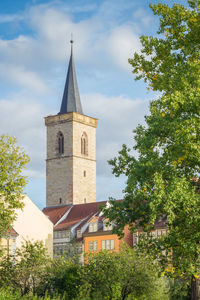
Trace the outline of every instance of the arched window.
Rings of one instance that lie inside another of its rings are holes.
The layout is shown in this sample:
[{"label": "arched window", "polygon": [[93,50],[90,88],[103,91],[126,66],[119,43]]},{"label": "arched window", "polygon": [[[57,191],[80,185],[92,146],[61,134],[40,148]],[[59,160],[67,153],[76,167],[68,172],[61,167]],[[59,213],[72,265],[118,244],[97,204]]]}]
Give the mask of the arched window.
[{"label": "arched window", "polygon": [[59,131],[58,136],[58,141],[57,139],[58,145],[58,152],[59,154],[63,154],[64,152],[64,137],[61,131],[60,133]]},{"label": "arched window", "polygon": [[88,138],[86,133],[85,132],[82,134],[81,141],[81,154],[86,155],[88,155]]}]

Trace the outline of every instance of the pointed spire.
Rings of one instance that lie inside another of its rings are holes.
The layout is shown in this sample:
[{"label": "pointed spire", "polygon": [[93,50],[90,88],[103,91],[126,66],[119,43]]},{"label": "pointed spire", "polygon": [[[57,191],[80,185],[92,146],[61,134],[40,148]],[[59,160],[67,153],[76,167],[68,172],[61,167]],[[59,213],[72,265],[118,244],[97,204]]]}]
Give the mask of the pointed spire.
[{"label": "pointed spire", "polygon": [[74,63],[73,54],[73,42],[72,37],[70,41],[71,45],[71,54],[69,63],[67,76],[63,95],[62,102],[59,114],[64,114],[70,112],[76,112],[82,114],[83,114],[80,98],[79,93]]}]

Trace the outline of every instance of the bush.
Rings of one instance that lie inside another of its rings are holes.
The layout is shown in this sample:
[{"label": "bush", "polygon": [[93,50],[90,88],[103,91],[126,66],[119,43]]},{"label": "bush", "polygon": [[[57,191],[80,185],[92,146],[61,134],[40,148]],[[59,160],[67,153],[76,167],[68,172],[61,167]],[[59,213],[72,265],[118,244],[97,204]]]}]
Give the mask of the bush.
[{"label": "bush", "polygon": [[21,247],[21,248],[16,250],[16,258],[14,261],[12,256],[6,256],[2,257],[0,261],[0,283],[1,287],[9,287],[15,290],[20,290],[21,296],[31,292],[35,293],[38,285],[44,276],[45,271],[46,267],[50,260],[48,258],[46,254],[46,250],[42,243],[38,241],[33,243],[26,241]]},{"label": "bush", "polygon": [[50,297],[46,295],[46,296],[41,298],[35,295],[29,295],[27,299],[27,296],[22,296],[20,292],[19,291],[15,292],[9,289],[0,289],[0,300],[63,300],[59,296],[55,298],[50,298]]},{"label": "bush", "polygon": [[78,264],[71,260],[61,257],[54,260],[47,258],[44,247],[38,242],[33,244],[26,242],[21,250],[17,250],[18,258],[15,262],[8,257],[3,258],[0,262],[0,282],[1,286],[0,295],[0,300],[19,300],[23,299],[36,300],[40,299],[53,300],[146,300],[174,300],[178,299],[187,300],[186,295],[187,289],[181,287],[181,282],[177,280],[171,281],[163,277],[159,277],[160,271],[158,263],[154,261],[147,255],[134,250],[125,248],[120,253],[104,251],[97,253],[91,253],[85,258],[87,262],[84,266]]},{"label": "bush", "polygon": [[122,300],[126,299],[143,300],[147,299],[150,300],[165,300],[169,299],[168,294],[168,288],[164,278],[159,278],[159,269],[157,264],[152,262],[150,258],[140,253],[136,253],[131,249],[127,249],[119,253],[111,253],[106,251],[102,251],[96,254],[90,254],[88,257],[88,263],[83,267],[81,275],[81,282],[79,299],[89,300],[90,299],[103,299]]},{"label": "bush", "polygon": [[69,259],[65,259],[61,257],[51,261],[51,265],[47,266],[45,275],[43,279],[38,286],[37,291],[37,295],[43,296],[47,293],[52,296],[59,295],[63,297],[64,300],[73,299],[77,296],[79,288],[80,280],[80,272],[81,266],[75,263]]}]

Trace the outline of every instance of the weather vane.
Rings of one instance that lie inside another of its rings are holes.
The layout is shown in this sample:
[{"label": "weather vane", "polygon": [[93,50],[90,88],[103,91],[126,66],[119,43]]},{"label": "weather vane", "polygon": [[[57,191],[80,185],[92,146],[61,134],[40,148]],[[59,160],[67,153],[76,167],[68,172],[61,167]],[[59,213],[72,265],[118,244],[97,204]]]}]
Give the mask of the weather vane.
[{"label": "weather vane", "polygon": [[71,38],[70,42],[72,45],[74,41],[73,40],[73,34],[71,32]]}]

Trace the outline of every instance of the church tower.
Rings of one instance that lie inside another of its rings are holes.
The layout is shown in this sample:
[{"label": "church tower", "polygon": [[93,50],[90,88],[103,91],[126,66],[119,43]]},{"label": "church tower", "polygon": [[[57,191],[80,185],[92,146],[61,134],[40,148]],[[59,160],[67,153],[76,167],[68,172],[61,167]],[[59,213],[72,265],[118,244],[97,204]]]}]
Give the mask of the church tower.
[{"label": "church tower", "polygon": [[97,119],[84,115],[82,109],[78,88],[73,57],[73,41],[71,41],[71,53],[66,81],[61,105],[60,112],[56,115],[45,117],[45,124],[47,128],[47,147],[46,170],[46,207],[70,204],[82,204],[96,201],[96,135]]}]

